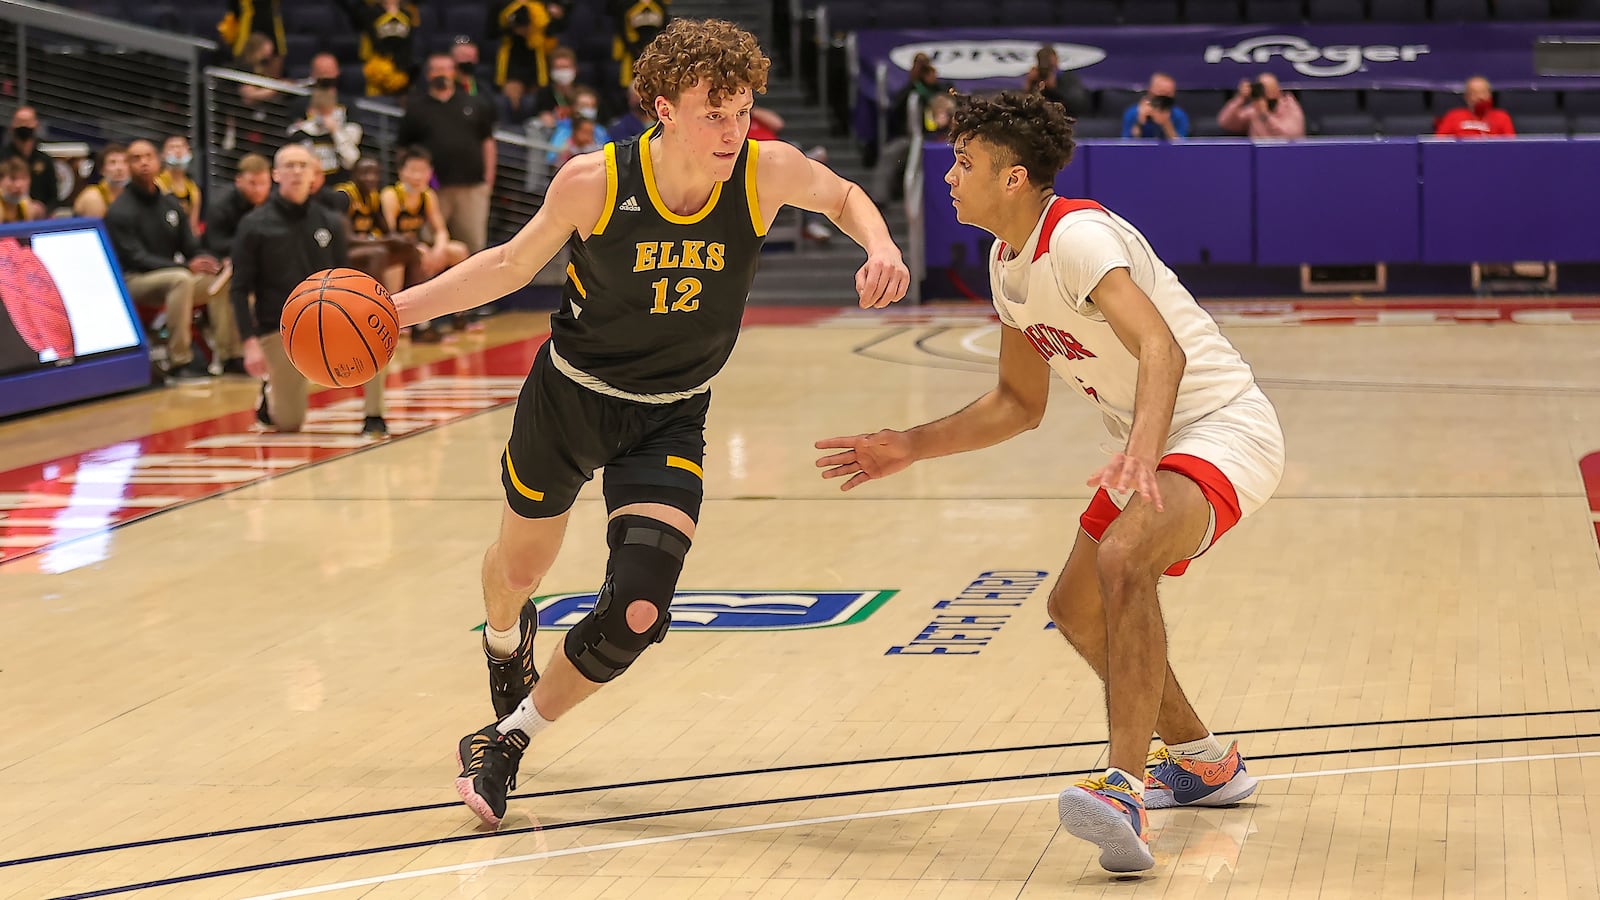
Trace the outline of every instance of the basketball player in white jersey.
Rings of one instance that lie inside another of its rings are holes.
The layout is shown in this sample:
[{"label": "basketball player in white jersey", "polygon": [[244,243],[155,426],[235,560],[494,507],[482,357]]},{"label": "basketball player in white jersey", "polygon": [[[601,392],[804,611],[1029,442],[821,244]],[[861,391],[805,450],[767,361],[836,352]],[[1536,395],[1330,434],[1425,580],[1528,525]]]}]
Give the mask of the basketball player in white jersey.
[{"label": "basketball player in white jersey", "polygon": [[[1093,202],[1055,197],[1051,184],[1074,150],[1070,121],[1059,106],[1033,94],[1005,93],[989,98],[963,98],[951,126],[956,159],[946,178],[959,219],[997,236],[989,264],[995,306],[1002,324],[998,386],[952,416],[906,430],[820,440],[817,448],[842,450],[817,460],[825,478],[845,478],[844,491],[900,471],[915,461],[988,447],[1039,425],[1045,411],[1051,368],[1098,410],[1121,451],[1087,481],[1097,489],[1048,604],[1052,621],[1107,685],[1110,768],[1061,792],[1060,817],[1068,831],[1101,847],[1100,865],[1113,872],[1142,871],[1155,865],[1146,834],[1146,808],[1237,803],[1255,790],[1235,744],[1225,745],[1210,733],[1189,704],[1167,663],[1166,638],[1156,590],[1161,574],[1179,575],[1233,525],[1262,506],[1278,485],[1285,455],[1277,414],[1235,349],[1134,226]],[[1150,753],[1152,731],[1165,745]]]}]

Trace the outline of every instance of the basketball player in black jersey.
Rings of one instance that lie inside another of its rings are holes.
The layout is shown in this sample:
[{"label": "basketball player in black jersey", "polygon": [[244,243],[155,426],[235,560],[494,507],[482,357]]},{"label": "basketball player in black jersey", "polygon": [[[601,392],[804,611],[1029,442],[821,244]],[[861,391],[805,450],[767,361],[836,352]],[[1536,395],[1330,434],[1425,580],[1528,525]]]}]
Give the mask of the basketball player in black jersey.
[{"label": "basketball player in black jersey", "polygon": [[[668,609],[700,512],[708,384],[732,352],[766,232],[783,205],[823,213],[868,252],[855,280],[862,308],[884,307],[904,296],[910,276],[881,216],[865,192],[786,144],[746,140],[754,94],[765,90],[769,62],[751,35],[724,21],[679,19],[654,39],[635,64],[635,86],[660,121],[640,138],[576,157],[558,171],[537,214],[515,237],[396,297],[402,326],[467,310],[525,286],[565,243],[572,251],[563,301],[519,399],[511,436],[500,462],[506,499],[498,538],[485,555],[482,572],[492,702],[500,720],[460,740],[458,790],[467,805],[489,824],[498,825],[529,739],[621,673],[668,630]],[[538,612],[529,598],[555,559],[576,494],[603,467],[610,556],[596,608],[569,631],[541,678],[531,657]]]}]

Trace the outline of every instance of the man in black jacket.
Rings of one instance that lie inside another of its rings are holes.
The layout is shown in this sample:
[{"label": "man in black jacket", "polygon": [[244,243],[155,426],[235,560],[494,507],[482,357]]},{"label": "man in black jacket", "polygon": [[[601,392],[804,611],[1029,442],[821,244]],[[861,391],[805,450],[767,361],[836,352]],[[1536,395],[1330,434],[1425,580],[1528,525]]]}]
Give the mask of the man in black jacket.
[{"label": "man in black jacket", "polygon": [[[292,144],[277,151],[271,175],[279,188],[266,202],[243,217],[233,243],[233,278],[229,294],[244,335],[244,364],[250,375],[266,378],[258,420],[277,431],[299,431],[305,422],[310,384],[290,362],[278,330],[283,310],[292,291],[305,277],[324,269],[348,265],[347,226],[340,215],[312,198],[322,172],[315,155],[303,145]],[[388,433],[383,417],[383,376],[382,372],[365,386],[365,416],[362,433],[375,436]]]},{"label": "man in black jacket", "polygon": [[23,159],[28,165],[31,177],[30,196],[42,203],[47,212],[61,205],[58,188],[58,177],[52,158],[40,149],[38,140],[39,122],[36,110],[30,106],[19,106],[13,114],[8,139],[0,149],[0,159],[12,157]]},{"label": "man in black jacket", "polygon": [[179,201],[161,191],[156,181],[162,166],[153,142],[138,139],[129,145],[127,156],[132,181],[106,212],[105,221],[129,292],[137,304],[149,305],[164,304],[169,336],[167,345],[169,374],[180,379],[201,379],[210,375],[205,365],[194,357],[191,336],[192,313],[195,306],[208,305],[210,315],[214,355],[223,362],[223,372],[243,372],[233,307],[225,302],[211,303],[210,287],[221,267],[216,259],[202,251]]},{"label": "man in black jacket", "polygon": [[271,192],[271,164],[263,155],[247,154],[240,161],[234,181],[234,188],[212,201],[206,220],[207,226],[202,242],[205,249],[220,259],[231,259],[233,242],[244,216],[267,200]]}]

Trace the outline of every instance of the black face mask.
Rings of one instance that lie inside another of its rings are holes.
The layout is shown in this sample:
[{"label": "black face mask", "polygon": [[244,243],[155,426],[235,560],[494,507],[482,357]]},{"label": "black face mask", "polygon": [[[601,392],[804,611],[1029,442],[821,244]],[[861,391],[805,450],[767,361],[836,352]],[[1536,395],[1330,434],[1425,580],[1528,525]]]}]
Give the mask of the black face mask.
[{"label": "black face mask", "polygon": [[13,136],[18,141],[24,142],[32,140],[36,134],[36,128],[28,126],[19,126],[12,129]]},{"label": "black face mask", "polygon": [[436,76],[429,80],[430,87],[437,91],[443,91],[448,89],[452,83],[452,79],[448,76]]},{"label": "black face mask", "polygon": [[314,88],[324,90],[336,90],[338,83],[338,78],[319,78],[314,81]]}]

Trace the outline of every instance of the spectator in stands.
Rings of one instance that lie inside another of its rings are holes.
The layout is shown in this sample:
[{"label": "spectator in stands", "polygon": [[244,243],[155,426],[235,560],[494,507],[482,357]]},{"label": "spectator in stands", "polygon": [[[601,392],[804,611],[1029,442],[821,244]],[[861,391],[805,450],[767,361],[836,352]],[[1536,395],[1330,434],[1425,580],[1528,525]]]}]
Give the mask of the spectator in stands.
[{"label": "spectator in stands", "polygon": [[[235,244],[235,275],[230,291],[231,306],[247,337],[243,345],[248,374],[266,379],[257,415],[262,424],[279,431],[297,431],[304,426],[310,383],[296,370],[283,347],[278,328],[283,309],[293,289],[310,273],[348,264],[345,227],[339,216],[313,199],[321,174],[320,165],[308,148],[293,143],[277,151],[272,174],[279,188],[269,201],[244,216]],[[366,413],[361,433],[376,436],[388,433],[383,417],[383,378],[381,373],[363,386]]]},{"label": "spectator in stands", "polygon": [[336,184],[348,180],[350,169],[361,155],[360,148],[363,132],[359,124],[349,121],[346,108],[339,103],[337,74],[330,78],[324,74],[314,82],[306,115],[289,126],[287,135],[310,148],[321,166],[327,183]]},{"label": "spectator in stands", "polygon": [[617,90],[631,85],[633,81],[633,65],[638,56],[670,20],[670,0],[608,0],[607,6],[617,28],[613,43],[613,58],[618,64],[618,82],[608,87],[608,95],[614,98]]},{"label": "spectator in stands", "polygon": [[258,35],[268,38],[278,57],[286,56],[288,51],[285,31],[279,0],[228,0],[227,10],[223,18],[218,24],[218,33],[222,43],[232,57],[239,58],[245,57],[253,36]]},{"label": "spectator in stands", "polygon": [[613,140],[621,141],[640,135],[655,124],[657,120],[653,109],[641,103],[636,90],[630,83],[626,91],[625,110],[606,130]]},{"label": "spectator in stands", "polygon": [[469,96],[456,89],[454,60],[447,53],[436,53],[427,60],[427,93],[412,96],[397,132],[400,146],[419,145],[428,149],[439,183],[439,205],[452,233],[473,253],[486,246],[490,194],[496,171],[495,110],[487,98]]},{"label": "spectator in stands", "polygon": [[368,96],[403,97],[410,85],[410,76],[414,63],[416,34],[422,23],[420,13],[414,4],[405,0],[336,0],[360,36],[360,53]]},{"label": "spectator in stands", "polygon": [[195,234],[199,234],[202,208],[202,194],[196,182],[189,177],[188,170],[193,160],[191,146],[187,137],[180,135],[171,135],[164,140],[162,150],[163,169],[157,179],[158,187],[178,200],[189,220],[190,228]]},{"label": "spectator in stands", "polygon": [[1190,132],[1189,116],[1182,108],[1175,105],[1176,83],[1172,77],[1164,73],[1155,73],[1151,78],[1146,94],[1136,103],[1125,111],[1123,122],[1122,136],[1126,138],[1153,138],[1167,140],[1186,138]]},{"label": "spectator in stands", "polygon": [[[105,222],[129,292],[136,303],[147,305],[164,304],[168,332],[167,351],[168,374],[180,379],[199,379],[210,375],[205,365],[194,356],[191,332],[192,310],[212,299],[208,289],[221,267],[216,259],[202,251],[179,200],[163,191],[156,181],[162,168],[154,143],[141,139],[130,143],[127,155],[132,181],[107,211]],[[244,371],[232,307],[225,301],[209,304],[214,355],[223,361],[223,372]]]},{"label": "spectator in stands", "polygon": [[916,139],[924,139],[934,131],[935,126],[930,116],[931,102],[934,97],[950,95],[953,89],[950,84],[938,79],[937,71],[926,53],[918,53],[910,66],[910,82],[895,95],[887,123],[888,142],[880,151],[869,191],[875,202],[882,207],[898,198],[902,189],[901,178],[908,156],[912,139],[907,133],[910,101],[913,96],[917,96],[922,112],[920,119],[921,129]]},{"label": "spectator in stands", "polygon": [[99,181],[86,187],[80,191],[73,204],[73,214],[80,217],[103,218],[112,203],[119,197],[130,181],[126,146],[116,143],[109,143],[99,153],[96,167],[99,174]]},{"label": "spectator in stands", "polygon": [[47,211],[54,209],[59,203],[59,183],[53,159],[39,147],[40,122],[36,111],[33,107],[24,105],[16,108],[11,120],[11,127],[6,143],[0,150],[0,159],[16,157],[23,159],[27,163],[30,173],[30,196],[44,205]]},{"label": "spectator in stands", "polygon": [[1088,113],[1090,106],[1088,94],[1076,74],[1061,71],[1057,52],[1053,44],[1043,44],[1036,52],[1036,64],[1025,76],[1024,89],[1031,93],[1038,93],[1045,98],[1061,105],[1069,116],[1080,117]]},{"label": "spectator in stands", "polygon": [[504,92],[509,84],[515,83],[513,90],[519,96],[550,84],[555,63],[553,55],[559,46],[558,37],[567,27],[567,3],[548,0],[498,0],[490,5],[489,34],[498,39],[497,63],[494,82]]},{"label": "spectator in stands", "polygon": [[[254,34],[248,39],[244,56],[235,62],[239,68],[264,79],[281,79],[283,74],[284,56],[277,48],[272,39],[262,34]],[[279,92],[271,88],[254,84],[240,83],[239,88],[240,98],[245,106],[255,108],[280,100]]]},{"label": "spectator in stands", "polygon": [[350,265],[379,279],[394,294],[408,285],[422,281],[420,252],[415,244],[389,233],[381,207],[381,170],[377,159],[362,157],[353,167],[351,180],[335,186],[332,195],[334,208],[345,215],[349,227]]},{"label": "spectator in stands", "polygon": [[201,242],[205,250],[223,261],[230,258],[235,237],[244,216],[267,200],[272,187],[270,162],[263,156],[249,153],[240,160],[232,189],[213,201],[207,216],[207,227]]},{"label": "spectator in stands", "polygon": [[597,136],[599,127],[593,119],[577,118],[573,122],[570,134],[559,152],[556,162],[558,168],[577,155],[601,149],[603,143]]},{"label": "spectator in stands", "polygon": [[1242,79],[1238,91],[1219,112],[1218,123],[1225,130],[1255,138],[1303,138],[1306,134],[1304,113],[1294,95],[1282,90],[1276,77],[1270,73],[1264,73],[1256,80]]},{"label": "spectator in stands", "polygon": [[557,122],[548,139],[553,148],[548,157],[549,162],[565,162],[564,158],[558,159],[572,139],[579,122],[586,121],[594,124],[593,137],[602,145],[611,139],[606,129],[598,124],[600,106],[598,93],[594,89],[581,85],[576,92],[570,117]]},{"label": "spectator in stands", "polygon": [[[535,110],[545,128],[553,128],[560,119],[570,118],[572,106],[575,100],[576,90],[577,63],[576,56],[570,48],[559,47],[550,54],[550,82],[536,90],[535,97]],[[506,93],[509,98],[516,88],[506,89]]]},{"label": "spectator in stands", "polygon": [[48,213],[44,205],[30,196],[31,175],[28,163],[16,157],[6,157],[0,164],[0,222],[7,223],[44,219]]},{"label": "spectator in stands", "polygon": [[1476,76],[1466,80],[1463,93],[1464,106],[1451,110],[1443,115],[1436,124],[1435,135],[1462,138],[1470,138],[1494,136],[1512,137],[1516,134],[1510,114],[1495,107],[1491,86],[1486,77]]},{"label": "spectator in stands", "polygon": [[449,52],[456,65],[457,89],[472,97],[492,97],[494,92],[491,85],[486,83],[480,78],[479,67],[479,51],[477,46],[467,35],[456,36]]}]

